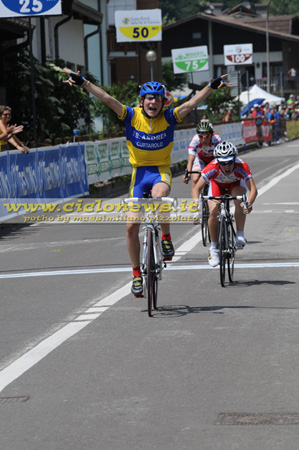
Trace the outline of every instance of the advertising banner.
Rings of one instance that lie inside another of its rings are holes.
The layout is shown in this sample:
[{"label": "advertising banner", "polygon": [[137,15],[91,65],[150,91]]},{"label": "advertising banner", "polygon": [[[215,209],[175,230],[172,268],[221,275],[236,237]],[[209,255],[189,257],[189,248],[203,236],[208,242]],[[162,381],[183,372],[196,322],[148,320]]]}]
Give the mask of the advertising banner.
[{"label": "advertising banner", "polygon": [[62,15],[61,0],[0,0],[0,18],[18,17],[22,17],[46,15]]},{"label": "advertising banner", "polygon": [[85,145],[77,143],[44,149],[31,149],[30,154],[24,154],[20,151],[13,151],[1,152],[0,157],[0,221],[23,213],[23,210],[14,208],[10,210],[3,207],[13,201],[15,205],[21,204],[23,199],[37,199],[39,203],[44,203],[52,199],[60,199],[64,201],[71,198],[83,196],[89,194],[87,173],[85,159]]},{"label": "advertising banner", "polygon": [[224,64],[225,66],[232,65],[236,65],[234,66],[241,65],[252,64],[253,47],[251,43],[248,44],[225,45],[224,46]]},{"label": "advertising banner", "polygon": [[254,120],[248,120],[242,122],[242,133],[245,143],[253,142],[254,141],[258,141],[257,130],[257,128]]},{"label": "advertising banner", "polygon": [[209,71],[209,62],[208,51],[207,46],[198,46],[200,47],[195,47],[176,49],[171,50],[172,54],[173,68],[175,74],[188,72],[203,71]]},{"label": "advertising banner", "polygon": [[115,21],[117,42],[131,42],[138,41],[136,42],[149,41],[162,41],[162,18],[161,9],[151,9],[149,10],[115,11]]}]

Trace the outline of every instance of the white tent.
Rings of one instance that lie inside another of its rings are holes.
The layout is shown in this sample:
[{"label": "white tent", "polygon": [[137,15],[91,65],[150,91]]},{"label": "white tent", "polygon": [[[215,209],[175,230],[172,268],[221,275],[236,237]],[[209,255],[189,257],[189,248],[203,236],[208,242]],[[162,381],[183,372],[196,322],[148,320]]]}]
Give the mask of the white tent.
[{"label": "white tent", "polygon": [[248,105],[247,104],[255,99],[265,99],[263,103],[267,102],[271,105],[275,104],[278,105],[283,101],[286,100],[282,97],[279,97],[269,93],[261,88],[255,84],[246,91],[242,92],[239,97],[240,102],[244,105]]}]

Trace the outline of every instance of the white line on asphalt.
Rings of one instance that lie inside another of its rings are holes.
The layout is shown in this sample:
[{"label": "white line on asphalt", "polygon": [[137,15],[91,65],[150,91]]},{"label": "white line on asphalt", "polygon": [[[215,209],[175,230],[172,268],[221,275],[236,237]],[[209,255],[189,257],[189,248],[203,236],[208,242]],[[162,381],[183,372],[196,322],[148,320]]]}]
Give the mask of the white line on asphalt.
[{"label": "white line on asphalt", "polygon": [[[1,274],[0,279],[14,279],[19,278],[42,277],[54,276],[81,275],[99,274],[112,273],[124,273],[132,271],[131,267],[112,267],[108,268],[95,269],[77,270],[61,270],[57,271],[41,272],[35,272],[13,273]],[[239,264],[235,264],[235,267],[244,268],[248,268],[248,269],[260,267],[265,268],[272,268],[295,267],[299,267],[299,262],[290,262],[286,263],[257,263]],[[200,264],[196,265],[173,265],[172,263],[168,263],[166,271],[195,270],[199,270],[210,269],[212,266]],[[185,252],[181,252],[181,254],[185,254]]]},{"label": "white line on asphalt", "polygon": [[[99,316],[110,307],[126,296],[130,293],[131,282],[130,282],[115,292],[94,304],[93,307],[100,307],[100,311],[94,316],[88,317],[88,308],[86,311],[87,314],[80,314],[77,319],[81,317],[80,321],[76,320],[63,327],[58,331],[41,342],[36,346],[11,363],[0,372],[0,392],[24,373],[40,361],[60,345],[80,331]],[[259,197],[275,185],[282,179],[290,174],[299,168],[298,164],[270,181],[267,185],[259,189]],[[198,232],[182,245],[177,249],[182,255],[193,249],[201,239],[200,232]],[[169,270],[174,270],[174,266],[169,265]],[[191,266],[186,266],[189,270]]]}]

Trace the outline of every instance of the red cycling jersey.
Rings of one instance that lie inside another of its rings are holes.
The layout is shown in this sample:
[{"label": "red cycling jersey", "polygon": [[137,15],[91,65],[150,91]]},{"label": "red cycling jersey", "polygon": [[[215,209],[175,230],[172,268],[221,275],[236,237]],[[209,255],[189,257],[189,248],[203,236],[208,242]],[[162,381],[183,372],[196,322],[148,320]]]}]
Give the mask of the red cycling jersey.
[{"label": "red cycling jersey", "polygon": [[218,134],[214,133],[213,134],[211,140],[211,142],[207,145],[203,145],[200,141],[198,134],[194,135],[189,145],[188,150],[188,154],[192,154],[196,156],[206,164],[210,162],[214,159],[213,152],[215,148],[218,144],[222,142],[221,138]]},{"label": "red cycling jersey", "polygon": [[203,169],[201,174],[204,179],[211,182],[212,195],[216,196],[224,194],[226,188],[229,188],[231,194],[233,187],[241,185],[246,187],[245,183],[252,177],[251,171],[247,163],[239,158],[236,158],[235,163],[234,169],[232,173],[228,175],[224,174],[220,168],[219,162],[215,159],[210,163]]}]

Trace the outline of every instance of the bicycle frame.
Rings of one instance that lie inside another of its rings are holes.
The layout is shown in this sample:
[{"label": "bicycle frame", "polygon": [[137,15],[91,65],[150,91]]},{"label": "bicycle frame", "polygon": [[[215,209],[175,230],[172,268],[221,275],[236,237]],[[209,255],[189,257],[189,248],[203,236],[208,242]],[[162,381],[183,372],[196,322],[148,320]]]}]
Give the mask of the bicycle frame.
[{"label": "bicycle frame", "polygon": [[[203,247],[207,245],[208,238],[210,242],[210,237],[208,227],[209,212],[208,203],[205,199],[203,202],[202,200],[202,204],[201,213],[202,211],[201,217],[199,222],[197,222],[201,224],[202,238]],[[187,178],[188,174],[197,174],[201,177],[201,171],[189,171],[185,168],[185,178]],[[205,184],[205,185],[203,189],[203,196],[207,196],[209,188],[209,184]],[[201,195],[200,193],[199,200],[199,205],[200,203]]]},{"label": "bicycle frame", "polygon": [[221,285],[225,287],[225,267],[227,262],[227,267],[229,279],[230,282],[233,282],[235,252],[240,248],[235,245],[235,241],[236,235],[234,225],[234,218],[230,210],[230,200],[239,200],[243,202],[243,211],[245,212],[247,201],[245,194],[238,196],[232,196],[227,193],[225,195],[219,196],[200,196],[206,200],[220,200],[220,208],[218,214],[218,239],[217,237],[219,255],[220,277]]},{"label": "bicycle frame", "polygon": [[[146,220],[143,229],[144,233],[142,251],[141,272],[144,282],[144,288],[145,298],[147,292],[148,302],[148,315],[152,317],[151,310],[153,305],[154,309],[157,309],[158,281],[162,279],[162,270],[167,267],[167,265],[163,258],[162,248],[160,236],[161,229],[156,212],[153,208],[148,211],[146,211],[144,207]],[[125,203],[137,203],[143,205],[153,203],[169,203],[174,206],[175,210],[177,207],[177,199],[175,198],[164,197],[154,198],[141,198],[140,197],[123,199]],[[150,238],[150,243],[148,242]]]}]

